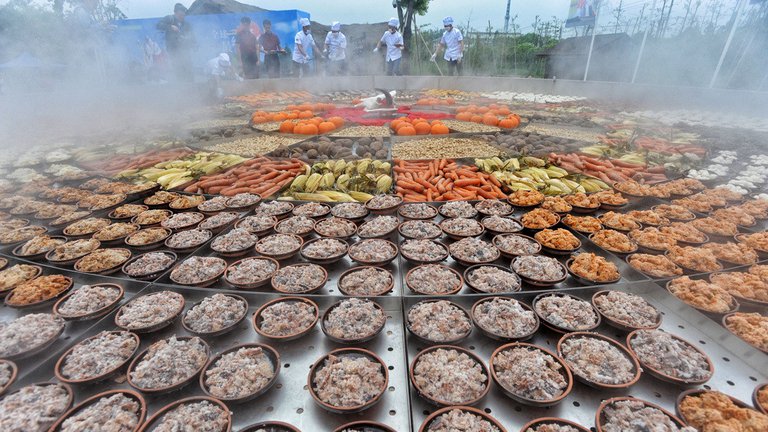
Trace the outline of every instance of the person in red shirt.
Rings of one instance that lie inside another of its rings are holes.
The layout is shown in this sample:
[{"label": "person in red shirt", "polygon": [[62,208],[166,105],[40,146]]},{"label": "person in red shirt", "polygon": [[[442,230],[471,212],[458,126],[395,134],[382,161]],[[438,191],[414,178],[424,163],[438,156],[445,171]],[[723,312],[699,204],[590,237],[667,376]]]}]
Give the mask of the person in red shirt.
[{"label": "person in red shirt", "polygon": [[264,54],[264,61],[265,71],[269,78],[279,78],[280,74],[280,64],[279,53],[286,52],[281,48],[278,36],[271,31],[271,21],[267,20],[263,20],[263,32],[258,40]]},{"label": "person in red shirt", "polygon": [[239,55],[242,67],[243,77],[246,79],[257,79],[259,76],[259,57],[260,51],[258,39],[251,30],[251,19],[248,17],[242,17],[236,35],[236,48]]}]

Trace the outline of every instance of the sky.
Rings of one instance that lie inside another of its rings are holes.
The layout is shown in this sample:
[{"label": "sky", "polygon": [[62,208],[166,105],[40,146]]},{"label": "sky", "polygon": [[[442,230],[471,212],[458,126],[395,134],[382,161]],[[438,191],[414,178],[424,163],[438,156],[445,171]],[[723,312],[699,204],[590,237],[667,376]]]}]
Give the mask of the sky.
[{"label": "sky", "polygon": [[[392,0],[237,0],[243,3],[256,5],[262,8],[273,10],[300,9],[310,13],[312,20],[328,25],[333,21],[349,23],[383,22],[396,15],[396,11],[392,6]],[[472,28],[485,30],[489,22],[494,29],[503,29],[506,6],[506,0],[431,0],[427,15],[417,18],[417,24],[430,24],[434,27],[441,27],[443,17],[451,16],[465,28],[468,21]],[[548,20],[555,16],[562,20],[567,16],[570,0],[512,0],[511,17],[518,16],[515,22],[523,31],[530,30],[537,14],[541,19]],[[119,5],[129,18],[141,18],[161,16],[171,13],[173,6],[178,0],[120,0]],[[183,4],[189,6],[193,0],[182,0]]]}]

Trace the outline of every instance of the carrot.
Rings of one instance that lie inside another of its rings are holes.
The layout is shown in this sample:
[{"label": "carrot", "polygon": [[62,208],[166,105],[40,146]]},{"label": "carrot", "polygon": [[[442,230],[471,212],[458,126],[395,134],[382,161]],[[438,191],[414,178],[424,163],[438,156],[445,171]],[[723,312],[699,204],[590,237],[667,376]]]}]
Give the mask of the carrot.
[{"label": "carrot", "polygon": [[454,185],[457,187],[460,187],[472,185],[478,185],[483,184],[481,180],[477,178],[468,178],[466,179],[462,179],[454,181]]},{"label": "carrot", "polygon": [[415,180],[418,184],[422,185],[426,190],[430,190],[436,192],[438,191],[436,187],[429,182],[423,179],[419,178]]}]

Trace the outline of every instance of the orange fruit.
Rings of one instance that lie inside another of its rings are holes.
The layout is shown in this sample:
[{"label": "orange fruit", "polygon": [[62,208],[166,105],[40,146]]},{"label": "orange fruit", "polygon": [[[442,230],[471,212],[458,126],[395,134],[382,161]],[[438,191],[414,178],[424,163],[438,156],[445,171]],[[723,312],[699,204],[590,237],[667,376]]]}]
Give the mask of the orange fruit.
[{"label": "orange fruit", "polygon": [[487,114],[488,115],[483,116],[482,121],[483,124],[491,126],[495,126],[498,124],[499,120],[495,115],[491,115]]},{"label": "orange fruit", "polygon": [[267,118],[260,116],[258,116],[254,115],[251,120],[253,124],[260,124],[265,123],[269,121]]},{"label": "orange fruit", "polygon": [[305,110],[304,111],[300,111],[298,114],[298,118],[304,119],[308,119],[313,117],[314,115],[313,111]]},{"label": "orange fruit", "polygon": [[414,127],[411,125],[404,125],[397,130],[397,135],[404,136],[411,136],[416,135],[416,131]]},{"label": "orange fruit", "polygon": [[281,123],[279,128],[279,132],[284,133],[293,133],[295,126],[293,122],[289,120],[286,120]]},{"label": "orange fruit", "polygon": [[317,125],[310,123],[309,123],[302,128],[302,132],[301,133],[305,135],[317,135],[319,132]]},{"label": "orange fruit", "polygon": [[330,122],[334,123],[337,129],[338,128],[342,127],[345,123],[345,121],[342,117],[334,116],[336,117],[331,117],[327,119]]},{"label": "orange fruit", "polygon": [[444,135],[449,133],[449,128],[443,124],[441,123],[437,123],[431,126],[431,134],[436,135]]},{"label": "orange fruit", "polygon": [[320,123],[317,127],[320,134],[322,134],[330,132],[336,129],[336,125],[332,122],[328,121],[325,121]]},{"label": "orange fruit", "polygon": [[419,122],[414,125],[414,128],[417,135],[426,135],[430,134],[431,130],[431,126],[426,122]]},{"label": "orange fruit", "polygon": [[310,119],[309,120],[308,122],[317,126],[325,120],[320,117],[314,117]]},{"label": "orange fruit", "polygon": [[471,113],[466,112],[462,112],[460,113],[455,116],[456,120],[465,121],[471,121],[472,115]]},{"label": "orange fruit", "polygon": [[483,117],[479,115],[473,115],[470,120],[471,122],[478,123],[482,123],[483,119]]}]

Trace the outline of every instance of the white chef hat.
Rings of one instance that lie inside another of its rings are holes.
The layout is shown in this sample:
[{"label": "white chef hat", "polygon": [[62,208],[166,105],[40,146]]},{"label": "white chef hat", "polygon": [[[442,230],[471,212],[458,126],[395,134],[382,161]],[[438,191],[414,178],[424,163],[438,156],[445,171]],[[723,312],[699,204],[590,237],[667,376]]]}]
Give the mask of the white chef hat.
[{"label": "white chef hat", "polygon": [[299,22],[301,26],[302,27],[306,27],[311,25],[310,22],[311,21],[307,18],[301,18]]},{"label": "white chef hat", "polygon": [[396,18],[390,18],[388,22],[388,26],[395,27],[399,27],[399,20]]},{"label": "white chef hat", "polygon": [[340,31],[340,22],[336,21],[334,21],[331,26],[331,30],[334,31]]},{"label": "white chef hat", "polygon": [[220,53],[220,55],[218,57],[218,61],[221,65],[226,66],[231,64],[229,55],[226,53]]},{"label": "white chef hat", "polygon": [[443,25],[445,26],[450,25],[452,26],[454,22],[454,19],[450,16],[448,16],[443,19]]}]

